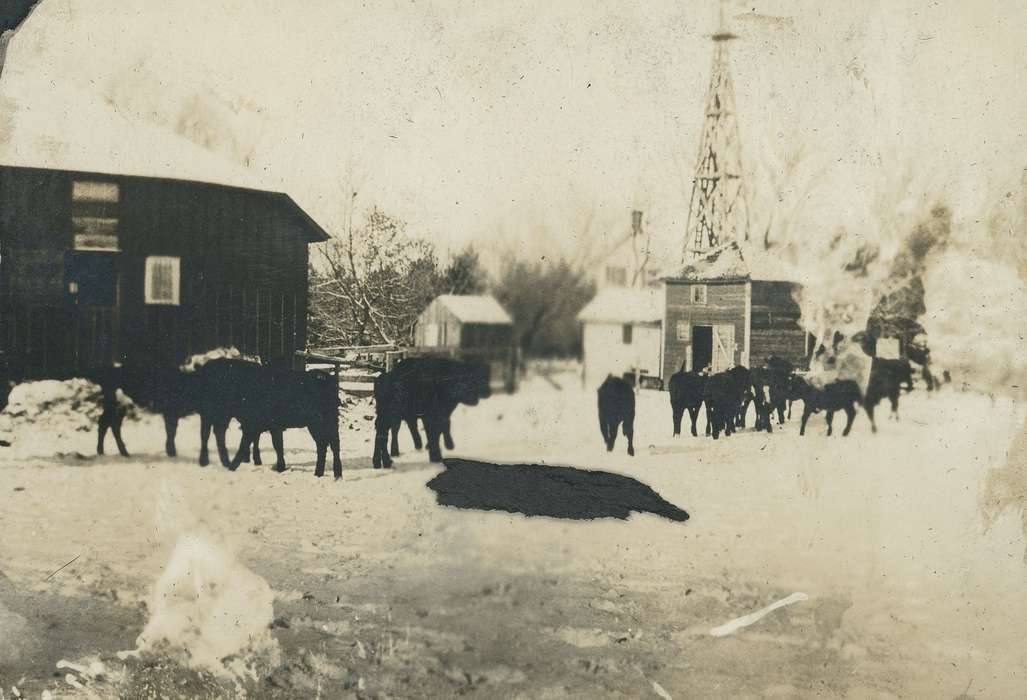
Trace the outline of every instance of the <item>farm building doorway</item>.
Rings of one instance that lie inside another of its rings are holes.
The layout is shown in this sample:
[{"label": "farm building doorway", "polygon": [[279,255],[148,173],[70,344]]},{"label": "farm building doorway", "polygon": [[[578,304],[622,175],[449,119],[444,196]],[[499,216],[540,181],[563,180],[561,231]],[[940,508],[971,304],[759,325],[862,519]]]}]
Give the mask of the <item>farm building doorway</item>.
[{"label": "farm building doorway", "polygon": [[699,371],[712,364],[713,356],[713,326],[692,326],[692,361],[691,366],[694,371]]},{"label": "farm building doorway", "polygon": [[65,293],[70,306],[73,310],[74,328],[74,348],[75,366],[79,369],[108,366],[115,360],[117,345],[115,316],[118,299],[118,274],[116,252],[72,250],[66,252],[64,261]]}]

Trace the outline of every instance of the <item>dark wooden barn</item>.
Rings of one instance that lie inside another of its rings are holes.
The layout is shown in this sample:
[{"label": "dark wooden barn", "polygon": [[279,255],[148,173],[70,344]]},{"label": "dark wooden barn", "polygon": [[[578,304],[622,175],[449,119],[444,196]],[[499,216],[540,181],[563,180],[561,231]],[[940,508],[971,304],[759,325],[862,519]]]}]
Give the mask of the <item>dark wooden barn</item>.
[{"label": "dark wooden barn", "polygon": [[39,378],[68,376],[115,363],[174,366],[192,354],[230,345],[270,363],[295,364],[295,351],[305,349],[307,322],[308,244],[326,240],[328,234],[289,197],[281,193],[184,180],[0,165],[0,356],[10,377]]},{"label": "dark wooden barn", "polygon": [[772,355],[785,358],[801,369],[808,366],[810,336],[799,324],[800,309],[795,297],[799,285],[750,270],[737,244],[729,243],[686,265],[676,274],[664,278],[666,298],[664,329],[663,378],[667,378],[683,366],[689,370],[710,366],[713,371],[722,371],[736,365],[760,366]]}]

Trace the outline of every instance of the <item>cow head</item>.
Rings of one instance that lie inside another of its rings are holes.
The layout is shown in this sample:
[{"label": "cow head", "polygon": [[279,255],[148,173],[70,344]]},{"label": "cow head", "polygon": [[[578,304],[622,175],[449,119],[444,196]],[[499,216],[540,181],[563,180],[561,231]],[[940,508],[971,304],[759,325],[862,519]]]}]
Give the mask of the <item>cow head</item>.
[{"label": "cow head", "polygon": [[488,363],[481,361],[471,360],[456,363],[449,388],[451,397],[455,401],[469,405],[476,405],[480,399],[489,398],[491,393],[490,386],[490,373]]},{"label": "cow head", "polygon": [[807,395],[811,388],[807,381],[802,377],[796,374],[790,376],[787,387],[787,396],[788,400],[801,400]]}]

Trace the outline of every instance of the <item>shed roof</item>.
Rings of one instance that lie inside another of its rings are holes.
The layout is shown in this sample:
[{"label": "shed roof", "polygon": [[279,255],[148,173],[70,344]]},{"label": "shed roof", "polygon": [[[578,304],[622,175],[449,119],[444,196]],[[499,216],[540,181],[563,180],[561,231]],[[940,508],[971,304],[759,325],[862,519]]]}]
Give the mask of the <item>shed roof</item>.
[{"label": "shed roof", "polygon": [[588,305],[578,314],[578,320],[584,322],[611,323],[657,323],[663,321],[664,309],[664,290],[660,287],[649,287],[641,289],[631,288],[610,287],[601,289]]},{"label": "shed roof", "polygon": [[460,322],[465,323],[499,325],[512,325],[512,318],[492,295],[462,295],[444,294],[436,298],[437,302],[441,304],[453,314]]}]

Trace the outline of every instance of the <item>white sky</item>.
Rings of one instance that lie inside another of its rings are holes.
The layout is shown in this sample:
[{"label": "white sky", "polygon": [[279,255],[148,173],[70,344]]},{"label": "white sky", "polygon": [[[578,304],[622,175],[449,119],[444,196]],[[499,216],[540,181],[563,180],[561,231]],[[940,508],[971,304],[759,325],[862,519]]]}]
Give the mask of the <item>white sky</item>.
[{"label": "white sky", "polygon": [[[173,146],[184,138],[257,173],[270,186],[287,191],[329,229],[343,220],[348,191],[358,190],[358,210],[376,203],[446,249],[471,241],[538,254],[576,242],[591,220],[594,233],[627,231],[632,207],[646,210],[648,227],[671,249],[680,247],[712,51],[707,35],[717,26],[717,2],[692,0],[363,2],[326,0],[45,0],[12,43],[0,87],[0,153],[38,154],[42,164],[58,167],[69,152],[101,161],[114,149],[156,175],[225,178],[219,162]],[[912,183],[912,195],[943,196],[962,218],[975,218],[984,204],[1017,183],[1027,160],[1027,2],[852,0],[733,2],[727,8],[731,26],[743,38],[732,44],[732,65],[755,225],[762,226],[774,212],[778,236],[826,236],[839,225],[868,230],[882,225],[875,213],[891,187]],[[131,139],[123,133],[136,128],[164,136]],[[794,176],[779,174],[801,152]],[[111,121],[93,117],[104,109],[116,115]]]}]

